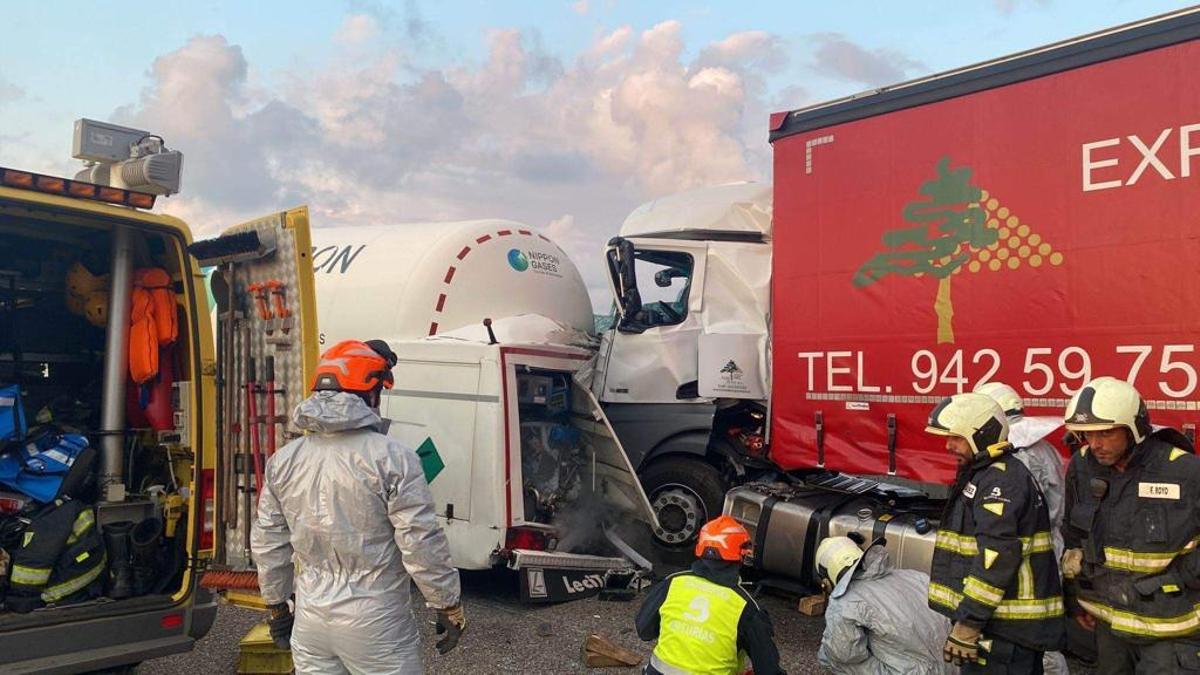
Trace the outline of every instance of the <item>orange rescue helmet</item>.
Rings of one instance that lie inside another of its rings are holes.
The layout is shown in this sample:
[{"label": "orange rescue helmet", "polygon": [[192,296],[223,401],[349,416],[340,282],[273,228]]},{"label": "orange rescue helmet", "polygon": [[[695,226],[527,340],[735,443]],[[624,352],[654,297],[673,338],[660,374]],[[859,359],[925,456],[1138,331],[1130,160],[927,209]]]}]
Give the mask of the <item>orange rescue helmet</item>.
[{"label": "orange rescue helmet", "polygon": [[699,558],[732,562],[740,562],[750,551],[752,544],[749,534],[745,528],[729,515],[722,515],[705,524],[701,529],[694,553]]},{"label": "orange rescue helmet", "polygon": [[381,388],[392,389],[394,382],[391,369],[397,363],[397,357],[383,341],[377,340],[366,342],[355,340],[346,340],[336,344],[321,355],[312,387],[312,391],[340,391],[362,394],[370,393]]}]

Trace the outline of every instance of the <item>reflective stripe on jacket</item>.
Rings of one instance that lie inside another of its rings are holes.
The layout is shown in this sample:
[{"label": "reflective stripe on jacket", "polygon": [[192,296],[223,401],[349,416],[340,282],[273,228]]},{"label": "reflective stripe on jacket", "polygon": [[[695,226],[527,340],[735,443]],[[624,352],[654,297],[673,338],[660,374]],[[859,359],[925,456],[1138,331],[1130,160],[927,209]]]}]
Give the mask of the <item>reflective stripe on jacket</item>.
[{"label": "reflective stripe on jacket", "polygon": [[106,553],[91,507],[77,501],[62,501],[48,506],[34,517],[22,536],[21,544],[12,554],[12,567],[7,602],[8,607],[20,613],[31,611],[45,604],[70,602],[98,597],[102,589],[103,575],[107,565]]},{"label": "reflective stripe on jacket", "polygon": [[1063,532],[1067,548],[1082,548],[1085,554],[1081,573],[1075,581],[1080,607],[1110,626],[1118,636],[1138,640],[1171,639],[1200,632],[1200,556],[1195,552],[1200,539],[1200,459],[1193,454],[1189,441],[1176,431],[1168,429],[1154,433],[1133,449],[1131,458],[1123,471],[1100,465],[1084,446],[1072,459],[1067,478],[1067,503]]},{"label": "reflective stripe on jacket", "polygon": [[981,452],[973,463],[961,469],[957,483],[944,512],[937,537],[928,596],[929,606],[953,620],[984,628],[983,632],[1040,651],[1060,650],[1065,640],[1064,613],[1060,582],[1052,542],[1047,506],[1028,469],[1011,455],[1011,446],[994,456]]}]

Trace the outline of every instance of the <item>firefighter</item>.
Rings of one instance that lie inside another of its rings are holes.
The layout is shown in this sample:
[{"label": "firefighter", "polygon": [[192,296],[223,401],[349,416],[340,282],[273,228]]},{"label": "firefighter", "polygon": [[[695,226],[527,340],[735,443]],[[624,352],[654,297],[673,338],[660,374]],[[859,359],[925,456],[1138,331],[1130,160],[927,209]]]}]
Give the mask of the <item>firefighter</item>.
[{"label": "firefighter", "polygon": [[[1055,417],[1027,417],[1024,413],[1023,400],[1013,388],[1000,382],[989,382],[975,388],[975,392],[988,395],[1004,410],[1009,426],[1009,440],[1016,449],[1014,456],[1023,463],[1032,475],[1046,502],[1051,524],[1051,534],[1056,560],[1060,559],[1064,549],[1061,532],[1065,495],[1065,464],[1062,454],[1045,438],[1062,426],[1062,419]],[[1049,651],[1044,654],[1043,663],[1045,672],[1050,675],[1065,675],[1069,672],[1066,660],[1062,653],[1057,651]]]},{"label": "firefighter", "polygon": [[[311,396],[294,409],[292,420],[309,434],[291,442],[270,457],[251,541],[262,598],[271,611],[271,633],[277,644],[291,647],[296,673],[328,673],[409,674],[422,672],[418,626],[410,605],[410,576],[436,615],[442,655],[455,647],[466,624],[460,600],[459,576],[451,561],[446,538],[435,519],[434,504],[417,455],[380,432],[382,421],[376,411],[382,389],[391,387],[395,356],[382,341],[343,341],[322,354]],[[294,592],[294,615],[287,602]]]},{"label": "firefighter", "polygon": [[1113,377],[1100,377],[1085,385],[1071,400],[1065,412],[1066,427],[1087,442],[1073,456],[1067,473],[1066,510],[1063,532],[1067,549],[1062,562],[1071,613],[1082,626],[1096,630],[1099,673],[1186,673],[1200,669],[1200,555],[1194,552],[1200,539],[1200,463],[1188,438],[1173,429],[1152,430],[1146,404],[1133,386]]},{"label": "firefighter", "polygon": [[824,539],[815,552],[816,573],[822,587],[829,595],[825,618],[825,628],[818,654],[820,665],[836,674],[867,675],[902,673],[917,675],[947,675],[954,670],[942,660],[942,647],[950,627],[949,621],[925,606],[929,577],[918,570],[895,569],[890,556],[879,540],[865,551],[851,538],[838,536]]},{"label": "firefighter", "polygon": [[740,584],[739,573],[743,558],[751,554],[751,542],[748,532],[730,516],[723,515],[703,525],[694,551],[698,558],[689,571],[673,574],[650,589],[636,617],[636,630],[643,641],[659,640],[643,672],[647,675],[734,674],[745,672],[747,657],[756,675],[782,675],[771,622],[767,614]]},{"label": "firefighter", "polygon": [[944,658],[967,673],[1000,672],[1043,673],[1043,652],[1061,650],[1065,638],[1061,586],[1051,540],[1048,510],[1029,470],[1019,461],[1013,461],[1013,446],[1007,442],[1008,426],[1003,410],[987,395],[966,392],[943,400],[931,413],[926,431],[946,438],[946,446],[958,462],[958,473],[938,529],[929,588],[929,605],[954,622],[943,649]]}]

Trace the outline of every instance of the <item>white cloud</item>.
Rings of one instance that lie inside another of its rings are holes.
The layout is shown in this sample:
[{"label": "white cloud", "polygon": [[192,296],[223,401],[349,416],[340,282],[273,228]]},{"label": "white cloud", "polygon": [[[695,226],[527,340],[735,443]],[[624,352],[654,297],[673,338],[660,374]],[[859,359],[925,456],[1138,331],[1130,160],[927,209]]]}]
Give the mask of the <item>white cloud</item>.
[{"label": "white cloud", "polygon": [[923,64],[891,49],[867,49],[851,41],[843,35],[836,33],[823,33],[810,36],[815,45],[813,70],[821,75],[872,86],[892,84],[908,79],[909,70],[923,68]]},{"label": "white cloud", "polygon": [[639,34],[626,26],[599,35],[570,62],[545,53],[536,32],[497,29],[486,36],[490,50],[484,63],[424,70],[388,36],[391,23],[367,12],[350,16],[333,35],[333,55],[315,69],[281,73],[275,90],[255,90],[243,51],[220,36],[199,36],[153,62],[151,82],[138,101],[118,111],[119,120],[153,130],[186,154],[183,195],[162,202],[166,210],[183,215],[203,233],[286,206],[309,203],[318,226],[487,217],[510,218],[546,229],[579,265],[599,307],[607,305],[600,251],[631,209],[646,199],[695,186],[769,177],[764,76],[787,63],[776,37],[762,32],[736,33],[698,50],[696,58],[685,58],[680,24],[669,20]]}]

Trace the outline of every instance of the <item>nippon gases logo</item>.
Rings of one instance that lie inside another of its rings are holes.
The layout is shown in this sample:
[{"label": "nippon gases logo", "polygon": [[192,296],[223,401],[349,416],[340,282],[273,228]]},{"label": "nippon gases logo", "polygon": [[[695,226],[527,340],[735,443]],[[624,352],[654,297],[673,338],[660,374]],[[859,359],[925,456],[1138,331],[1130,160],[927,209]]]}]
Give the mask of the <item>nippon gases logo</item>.
[{"label": "nippon gases logo", "polygon": [[560,266],[561,262],[558,256],[540,251],[532,250],[523,251],[515,248],[509,250],[507,254],[507,261],[511,268],[518,272],[532,271],[539,274],[561,277]]},{"label": "nippon gases logo", "polygon": [[529,267],[529,260],[523,252],[514,248],[508,252],[507,257],[509,265],[515,270],[519,272],[525,272]]}]

